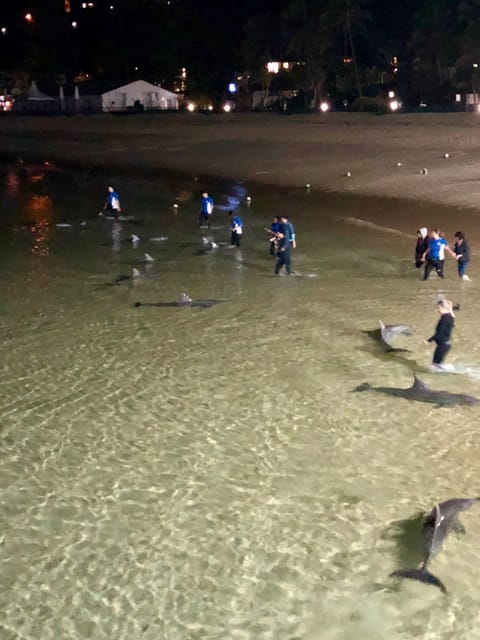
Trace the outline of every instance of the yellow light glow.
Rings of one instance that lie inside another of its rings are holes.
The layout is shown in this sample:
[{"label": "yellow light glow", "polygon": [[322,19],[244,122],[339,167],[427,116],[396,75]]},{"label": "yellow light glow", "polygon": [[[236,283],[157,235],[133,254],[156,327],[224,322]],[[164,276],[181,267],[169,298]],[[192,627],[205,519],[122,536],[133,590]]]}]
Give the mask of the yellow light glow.
[{"label": "yellow light glow", "polygon": [[190,113],[191,112],[195,111],[195,104],[191,102],[187,104],[187,109]]}]

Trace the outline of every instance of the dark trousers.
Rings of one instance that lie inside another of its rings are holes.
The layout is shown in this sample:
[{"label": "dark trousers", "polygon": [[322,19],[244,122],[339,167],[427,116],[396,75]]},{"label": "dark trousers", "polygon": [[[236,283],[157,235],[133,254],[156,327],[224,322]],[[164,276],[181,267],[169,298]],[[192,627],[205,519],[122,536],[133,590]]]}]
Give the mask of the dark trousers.
[{"label": "dark trousers", "polygon": [[208,228],[210,229],[210,217],[208,213],[202,211],[199,216],[199,226],[202,226],[202,223],[206,222]]},{"label": "dark trousers", "polygon": [[433,364],[441,364],[449,351],[451,347],[450,343],[438,343],[434,353],[433,360]]},{"label": "dark trousers", "polygon": [[291,251],[289,247],[288,249],[277,251],[277,262],[275,268],[275,274],[278,274],[283,266],[286,268],[287,274],[291,275]]},{"label": "dark trousers", "polygon": [[231,242],[230,240],[231,245],[238,246],[240,246],[241,234],[239,234],[235,231],[232,231],[231,236]]},{"label": "dark trousers", "polygon": [[439,277],[444,278],[444,272],[443,274],[444,264],[444,260],[439,260],[427,259],[425,264],[425,268],[423,280],[427,280],[432,270],[435,270]]}]

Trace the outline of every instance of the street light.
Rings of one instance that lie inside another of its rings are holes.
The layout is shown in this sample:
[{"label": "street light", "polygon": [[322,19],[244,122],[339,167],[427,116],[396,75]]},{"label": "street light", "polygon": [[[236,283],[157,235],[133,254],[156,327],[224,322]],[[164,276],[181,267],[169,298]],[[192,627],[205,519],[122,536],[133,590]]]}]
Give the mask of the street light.
[{"label": "street light", "polygon": [[472,74],[472,80],[473,100],[473,104],[477,104],[476,83],[476,74],[479,66],[478,63],[473,63],[472,66],[473,69]]}]

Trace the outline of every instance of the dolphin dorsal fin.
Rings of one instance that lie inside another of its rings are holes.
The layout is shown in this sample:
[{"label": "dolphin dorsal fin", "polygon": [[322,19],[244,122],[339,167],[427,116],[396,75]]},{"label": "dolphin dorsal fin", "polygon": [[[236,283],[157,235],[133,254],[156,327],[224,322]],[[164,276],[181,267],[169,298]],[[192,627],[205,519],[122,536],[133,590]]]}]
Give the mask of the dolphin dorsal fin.
[{"label": "dolphin dorsal fin", "polygon": [[417,377],[415,373],[414,374],[414,381],[413,388],[423,391],[428,391],[430,390],[428,386],[421,380]]}]

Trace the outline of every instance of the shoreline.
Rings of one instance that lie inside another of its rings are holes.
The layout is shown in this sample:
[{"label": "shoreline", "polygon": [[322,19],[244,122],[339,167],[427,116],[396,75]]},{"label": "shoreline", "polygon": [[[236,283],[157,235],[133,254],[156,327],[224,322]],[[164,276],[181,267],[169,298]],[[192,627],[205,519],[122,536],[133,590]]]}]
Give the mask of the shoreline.
[{"label": "shoreline", "polygon": [[186,114],[167,113],[118,116],[106,114],[97,116],[51,117],[6,116],[0,119],[0,156],[10,160],[20,157],[29,162],[51,162],[67,166],[79,166],[140,174],[145,176],[168,172],[175,175],[236,180],[278,187],[305,188],[309,183],[311,191],[380,197],[443,205],[476,210],[480,201],[480,115],[472,113],[430,114],[395,114],[383,116],[343,113],[309,114],[286,116],[275,114]]}]

